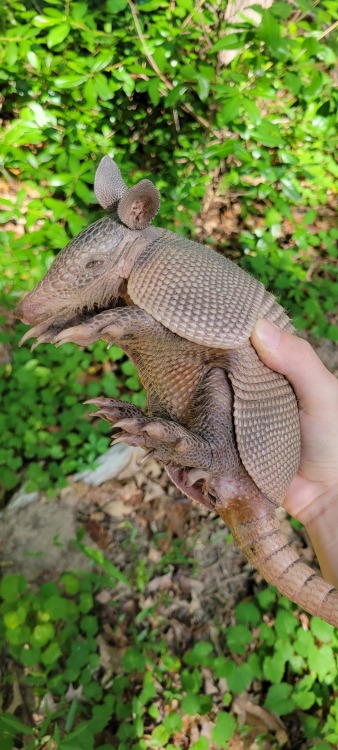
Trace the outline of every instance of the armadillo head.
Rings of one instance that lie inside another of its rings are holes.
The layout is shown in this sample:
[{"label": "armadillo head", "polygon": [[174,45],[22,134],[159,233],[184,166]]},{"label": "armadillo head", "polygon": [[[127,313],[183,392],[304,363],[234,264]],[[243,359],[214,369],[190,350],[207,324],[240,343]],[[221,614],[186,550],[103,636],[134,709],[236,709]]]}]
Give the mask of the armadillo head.
[{"label": "armadillo head", "polygon": [[125,259],[129,249],[139,241],[159,209],[159,193],[149,180],[143,180],[128,191],[117,165],[106,155],[100,163],[95,176],[94,190],[99,203],[102,207],[110,212],[108,216],[96,222],[81,232],[69,243],[55,259],[50,269],[32,292],[22,299],[15,311],[16,316],[24,322],[45,331],[53,324],[63,328],[77,315],[85,315],[110,308],[116,305],[127,275]]}]

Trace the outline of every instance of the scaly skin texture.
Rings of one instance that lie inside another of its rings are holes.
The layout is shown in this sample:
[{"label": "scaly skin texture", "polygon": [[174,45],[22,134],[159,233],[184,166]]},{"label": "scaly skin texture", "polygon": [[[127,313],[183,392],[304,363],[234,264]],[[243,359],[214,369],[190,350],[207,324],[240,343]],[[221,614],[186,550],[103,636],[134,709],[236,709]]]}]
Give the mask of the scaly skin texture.
[{"label": "scaly skin texture", "polygon": [[264,317],[291,332],[292,327],[285,312],[263,286],[229,261],[209,249],[164,230],[148,227],[159,206],[159,197],[154,187],[146,180],[128,191],[115,164],[105,156],[98,169],[95,180],[95,192],[102,206],[113,211],[107,219],[100,220],[76,237],[58,257],[49,271],[32,293],[22,300],[17,310],[17,316],[35,327],[25,336],[59,344],[68,341],[85,346],[99,339],[118,343],[135,363],[148,396],[148,415],[124,402],[101,398],[93,401],[99,408],[99,414],[121,430],[116,440],[150,449],[165,465],[173,481],[190,497],[217,509],[250,562],[284,594],[311,612],[338,626],[338,592],[304,565],[280,533],[274,510],[281,503],[299,464],[300,440],[297,402],[292,388],[284,377],[268,369],[259,359],[249,341],[257,317]]}]

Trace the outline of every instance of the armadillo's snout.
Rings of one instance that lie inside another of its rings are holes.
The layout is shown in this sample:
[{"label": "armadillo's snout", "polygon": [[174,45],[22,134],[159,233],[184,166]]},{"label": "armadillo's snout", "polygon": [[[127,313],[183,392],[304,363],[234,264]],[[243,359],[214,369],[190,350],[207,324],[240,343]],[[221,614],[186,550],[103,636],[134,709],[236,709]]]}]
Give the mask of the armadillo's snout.
[{"label": "armadillo's snout", "polygon": [[28,294],[23,298],[21,300],[14,310],[14,315],[24,323],[32,326],[44,321],[51,316],[52,311],[51,306],[52,300],[45,299],[40,296],[38,298],[33,292]]},{"label": "armadillo's snout", "polygon": [[14,316],[16,317],[24,323],[27,324],[32,324],[33,322],[31,318],[30,316],[29,318],[29,308],[27,304],[25,301],[28,297],[24,297],[15,308],[14,311]]}]

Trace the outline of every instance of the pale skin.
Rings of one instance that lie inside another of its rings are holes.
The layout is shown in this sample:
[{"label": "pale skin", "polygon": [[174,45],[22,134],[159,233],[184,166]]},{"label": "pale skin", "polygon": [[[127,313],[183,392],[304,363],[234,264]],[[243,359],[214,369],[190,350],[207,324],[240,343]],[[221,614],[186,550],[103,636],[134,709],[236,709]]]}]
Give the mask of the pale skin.
[{"label": "pale skin", "polygon": [[284,504],[288,512],[303,523],[310,537],[320,565],[323,577],[337,588],[338,584],[338,381],[325,367],[307,342],[281,330],[266,320],[260,319],[256,324],[251,340],[261,360],[271,368],[285,376],[293,386],[299,402],[302,445],[301,462],[300,467],[289,488]]}]

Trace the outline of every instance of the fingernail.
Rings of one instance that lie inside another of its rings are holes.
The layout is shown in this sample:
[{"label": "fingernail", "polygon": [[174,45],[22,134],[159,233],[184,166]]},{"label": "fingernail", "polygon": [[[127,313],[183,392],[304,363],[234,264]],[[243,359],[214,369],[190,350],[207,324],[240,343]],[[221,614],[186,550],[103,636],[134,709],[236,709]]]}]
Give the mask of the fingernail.
[{"label": "fingernail", "polygon": [[281,334],[281,330],[276,326],[268,321],[264,319],[259,319],[256,323],[254,331],[256,336],[259,340],[263,346],[269,349],[276,349],[279,345]]}]

